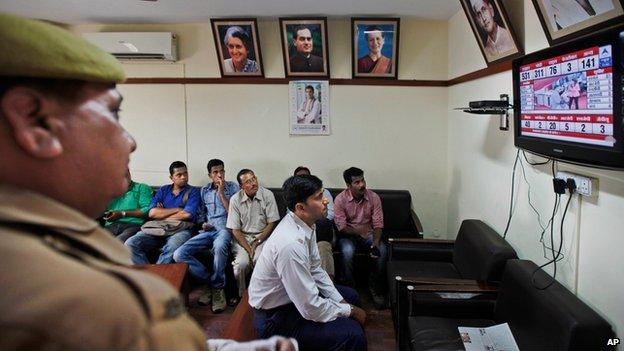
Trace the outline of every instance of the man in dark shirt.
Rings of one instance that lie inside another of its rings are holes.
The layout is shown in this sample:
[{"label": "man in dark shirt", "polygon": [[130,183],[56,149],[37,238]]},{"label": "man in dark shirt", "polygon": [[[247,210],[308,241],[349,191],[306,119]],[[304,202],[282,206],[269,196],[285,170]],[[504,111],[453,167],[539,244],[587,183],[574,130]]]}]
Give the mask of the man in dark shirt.
[{"label": "man in dark shirt", "polygon": [[321,57],[312,54],[314,44],[311,30],[304,26],[296,28],[293,40],[297,52],[294,56],[290,58],[290,72],[315,72],[324,73],[323,60]]}]

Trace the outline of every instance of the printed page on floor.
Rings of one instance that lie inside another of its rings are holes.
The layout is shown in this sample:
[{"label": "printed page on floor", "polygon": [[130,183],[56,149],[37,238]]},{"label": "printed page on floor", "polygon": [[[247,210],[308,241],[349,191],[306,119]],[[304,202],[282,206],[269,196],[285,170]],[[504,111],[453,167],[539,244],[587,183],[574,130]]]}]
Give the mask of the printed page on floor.
[{"label": "printed page on floor", "polygon": [[466,351],[519,351],[518,347],[507,323],[501,324],[485,328],[463,327],[458,327],[459,332]]}]

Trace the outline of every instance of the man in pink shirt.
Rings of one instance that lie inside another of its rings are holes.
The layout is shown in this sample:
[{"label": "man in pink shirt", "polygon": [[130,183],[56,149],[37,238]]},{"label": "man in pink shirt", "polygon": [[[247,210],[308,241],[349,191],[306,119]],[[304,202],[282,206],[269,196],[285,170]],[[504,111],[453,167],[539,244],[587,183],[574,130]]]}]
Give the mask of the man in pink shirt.
[{"label": "man in pink shirt", "polygon": [[572,110],[572,104],[574,103],[577,110],[579,109],[579,103],[580,91],[581,89],[577,79],[573,78],[571,82],[569,82],[566,89],[566,93],[569,99],[568,102],[568,108]]},{"label": "man in pink shirt", "polygon": [[353,270],[353,259],[356,251],[368,253],[374,262],[374,271],[369,274],[370,279],[369,286],[375,305],[379,310],[385,307],[385,299],[383,295],[383,287],[385,268],[387,257],[387,249],[385,244],[382,240],[383,220],[383,214],[380,197],[372,191],[367,189],[363,171],[357,167],[352,167],[342,172],[347,188],[337,196],[334,203],[335,211],[334,220],[339,232],[339,246],[343,254],[343,275],[344,283],[348,285],[354,285]]}]

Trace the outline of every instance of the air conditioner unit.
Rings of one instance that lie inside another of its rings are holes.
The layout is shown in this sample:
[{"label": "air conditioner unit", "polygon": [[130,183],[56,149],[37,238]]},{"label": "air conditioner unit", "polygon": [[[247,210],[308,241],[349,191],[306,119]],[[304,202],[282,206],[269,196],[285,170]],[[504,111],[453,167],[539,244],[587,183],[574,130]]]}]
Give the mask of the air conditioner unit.
[{"label": "air conditioner unit", "polygon": [[138,59],[149,60],[156,60],[177,61],[177,40],[175,35],[170,32],[96,32],[94,33],[83,33],[82,35],[85,39],[106,51],[121,60],[134,60]]}]

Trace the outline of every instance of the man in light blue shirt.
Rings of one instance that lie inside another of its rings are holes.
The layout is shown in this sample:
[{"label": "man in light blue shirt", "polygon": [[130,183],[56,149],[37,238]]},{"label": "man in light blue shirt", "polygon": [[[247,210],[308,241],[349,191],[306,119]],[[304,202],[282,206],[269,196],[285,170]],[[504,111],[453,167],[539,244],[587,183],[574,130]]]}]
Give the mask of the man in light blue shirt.
[{"label": "man in light blue shirt", "polygon": [[[197,302],[201,305],[208,305],[212,299],[212,311],[216,313],[222,312],[226,305],[224,289],[225,285],[225,268],[226,267],[232,233],[226,227],[230,197],[240,190],[238,184],[225,180],[225,172],[223,160],[212,159],[207,163],[208,176],[213,181],[202,188],[200,193],[201,201],[199,219],[202,223],[202,229],[198,235],[188,241],[176,250],[173,257],[176,262],[185,262],[189,264],[190,274],[205,285]],[[199,252],[211,249],[213,260],[212,275],[208,268],[194,256]]]}]

